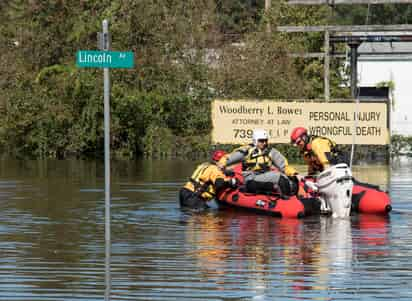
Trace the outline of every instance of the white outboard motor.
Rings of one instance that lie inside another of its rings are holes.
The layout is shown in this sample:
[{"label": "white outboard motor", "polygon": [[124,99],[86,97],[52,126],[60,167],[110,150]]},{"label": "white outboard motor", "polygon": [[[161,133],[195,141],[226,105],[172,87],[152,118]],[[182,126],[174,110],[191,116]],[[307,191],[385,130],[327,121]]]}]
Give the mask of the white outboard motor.
[{"label": "white outboard motor", "polygon": [[351,170],[344,162],[330,167],[318,175],[317,180],[317,184],[321,202],[321,210],[325,212],[329,211],[332,213],[332,217],[337,217],[341,218],[350,216],[353,181]]}]

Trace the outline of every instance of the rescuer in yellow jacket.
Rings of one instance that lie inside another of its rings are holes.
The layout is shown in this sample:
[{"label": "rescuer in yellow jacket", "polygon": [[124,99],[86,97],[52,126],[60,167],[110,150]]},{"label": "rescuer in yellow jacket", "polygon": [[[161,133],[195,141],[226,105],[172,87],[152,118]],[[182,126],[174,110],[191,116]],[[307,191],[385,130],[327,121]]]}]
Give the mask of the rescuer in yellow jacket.
[{"label": "rescuer in yellow jacket", "polygon": [[296,183],[288,178],[298,174],[294,168],[289,165],[287,160],[277,149],[268,147],[268,141],[269,135],[264,129],[255,129],[253,132],[252,144],[247,145],[236,149],[223,160],[218,163],[225,167],[237,163],[242,162],[242,173],[247,192],[255,193],[273,191],[279,191],[285,195],[293,195],[296,191]]},{"label": "rescuer in yellow jacket", "polygon": [[308,134],[307,129],[302,127],[296,127],[291,134],[291,143],[299,148],[305,162],[308,166],[308,174],[311,175],[321,172],[326,169],[331,165],[334,165],[340,163],[348,163],[347,155],[339,150],[338,149],[336,143],[328,138]]},{"label": "rescuer in yellow jacket", "polygon": [[180,190],[179,195],[180,205],[183,207],[187,207],[195,209],[204,209],[208,207],[207,202],[213,199],[218,191],[223,188],[236,186],[236,178],[228,179],[223,172],[220,167],[215,164],[227,154],[221,150],[217,150],[212,155],[211,162],[206,162],[199,165],[195,170],[187,183]]}]

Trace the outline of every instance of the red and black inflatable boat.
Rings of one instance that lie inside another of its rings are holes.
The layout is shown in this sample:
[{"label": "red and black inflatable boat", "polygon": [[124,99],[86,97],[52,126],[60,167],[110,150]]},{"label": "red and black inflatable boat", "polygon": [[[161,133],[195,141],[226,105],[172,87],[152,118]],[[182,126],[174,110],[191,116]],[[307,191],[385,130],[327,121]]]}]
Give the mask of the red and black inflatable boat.
[{"label": "red and black inflatable boat", "polygon": [[351,212],[356,212],[374,214],[385,214],[389,213],[392,209],[391,202],[389,195],[384,191],[380,190],[379,186],[374,185],[360,182],[354,179],[354,185],[352,191],[352,201]]},{"label": "red and black inflatable boat", "polygon": [[[278,194],[270,194],[266,195],[262,194],[253,194],[245,192],[241,189],[227,189],[219,195],[219,202],[222,204],[241,208],[251,210],[256,212],[268,214],[279,217],[294,218],[301,218],[308,215],[312,215],[315,210],[311,209],[311,207],[316,206],[317,200],[315,199],[307,199],[303,200],[294,195],[288,198],[282,196]],[[307,203],[308,208],[304,208]],[[319,208],[318,207],[320,213],[320,206]]]},{"label": "red and black inflatable boat", "polygon": [[[294,218],[301,218],[307,216],[316,215],[320,215],[320,203],[315,194],[309,192],[301,193],[297,196],[291,196],[287,197],[275,192],[266,194],[254,194],[246,192],[242,185],[235,189],[227,189],[219,193],[217,197],[220,204],[244,209],[267,214],[279,217]],[[369,184],[359,182],[354,180],[352,196],[352,204],[351,213],[355,212],[379,215],[386,215],[392,210],[391,201],[387,193],[379,189],[379,187]],[[240,183],[243,183],[243,179],[240,165],[236,165],[233,169],[234,175]],[[299,183],[303,187],[304,183]],[[304,190],[300,189],[301,192]]]},{"label": "red and black inflatable boat", "polygon": [[[255,194],[246,192],[244,186],[240,185],[237,189],[227,189],[221,192],[216,196],[221,205],[226,205],[266,214],[267,214],[279,217],[294,218],[299,218],[320,213],[320,204],[318,200],[310,195],[309,193],[303,197],[294,196],[283,196],[279,193],[274,192],[265,194]],[[233,166],[234,177],[238,180],[238,183],[243,184],[241,164]]]}]

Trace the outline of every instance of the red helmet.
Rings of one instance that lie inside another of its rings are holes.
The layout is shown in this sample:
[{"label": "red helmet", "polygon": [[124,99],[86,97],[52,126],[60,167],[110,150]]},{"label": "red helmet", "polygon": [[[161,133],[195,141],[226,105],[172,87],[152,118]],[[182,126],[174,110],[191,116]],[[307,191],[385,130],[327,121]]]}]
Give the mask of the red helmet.
[{"label": "red helmet", "polygon": [[307,135],[307,129],[303,127],[297,127],[293,129],[291,135],[290,134],[291,142],[292,143],[296,143],[296,141],[297,139],[302,137],[303,135]]},{"label": "red helmet", "polygon": [[217,162],[218,161],[225,155],[226,155],[226,152],[222,150],[217,150],[213,152],[212,156],[212,160]]}]

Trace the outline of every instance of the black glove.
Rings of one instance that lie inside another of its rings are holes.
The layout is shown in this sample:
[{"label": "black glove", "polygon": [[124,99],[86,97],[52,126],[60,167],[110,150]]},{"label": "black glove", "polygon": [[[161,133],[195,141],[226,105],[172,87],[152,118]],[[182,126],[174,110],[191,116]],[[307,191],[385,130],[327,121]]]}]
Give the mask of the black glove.
[{"label": "black glove", "polygon": [[231,169],[225,169],[224,172],[225,176],[233,177],[235,174],[235,172]]}]

